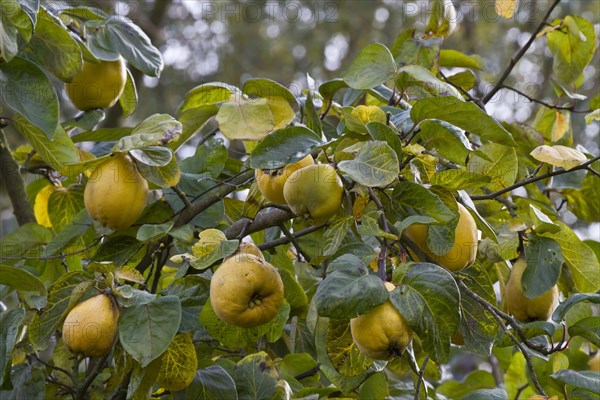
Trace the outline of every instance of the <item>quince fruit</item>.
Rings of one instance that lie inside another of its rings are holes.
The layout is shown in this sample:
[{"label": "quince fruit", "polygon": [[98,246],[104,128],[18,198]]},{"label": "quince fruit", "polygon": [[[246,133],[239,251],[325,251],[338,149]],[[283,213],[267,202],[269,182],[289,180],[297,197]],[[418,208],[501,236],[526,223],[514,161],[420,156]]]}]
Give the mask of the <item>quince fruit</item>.
[{"label": "quince fruit", "polygon": [[212,307],[219,318],[234,325],[247,328],[264,324],[272,320],[277,314],[284,301],[284,289],[283,282],[276,268],[264,260],[252,254],[244,253],[239,253],[225,260],[215,272],[210,282],[210,299]]},{"label": "quince fruit", "polygon": [[[393,305],[389,299],[384,303],[377,306],[367,313],[350,320],[351,333],[355,344],[360,351],[369,358],[379,360],[389,360],[397,356],[401,355],[412,339],[413,332],[404,318]],[[395,286],[387,281],[385,285],[389,292],[394,290]]]},{"label": "quince fruit", "polygon": [[314,165],[314,158],[309,154],[304,158],[294,163],[286,165],[283,168],[271,170],[263,169],[255,169],[255,178],[260,191],[266,199],[273,203],[283,205],[287,204],[283,192],[283,188],[285,183],[291,174],[296,171],[307,166]]},{"label": "quince fruit", "polygon": [[84,191],[84,204],[91,217],[104,225],[116,230],[126,228],[133,224],[141,214],[145,207],[148,196],[148,183],[140,174],[131,158],[125,154],[116,154],[96,168],[91,175]]},{"label": "quince fruit", "polygon": [[551,315],[558,302],[559,293],[556,285],[536,298],[529,298],[525,296],[521,282],[521,278],[527,264],[524,258],[519,258],[514,264],[508,280],[504,288],[502,296],[505,310],[521,322],[528,322],[540,320],[544,321],[548,319]]},{"label": "quince fruit", "polygon": [[73,77],[71,82],[64,85],[69,98],[77,108],[83,111],[99,108],[110,108],[115,104],[123,92],[127,79],[126,67],[123,58],[119,57],[119,59],[112,61],[101,61],[98,63],[84,61],[83,66],[81,71]]},{"label": "quince fruit", "polygon": [[119,310],[115,302],[107,294],[100,294],[89,299],[75,306],[68,314],[64,321],[62,331],[64,344],[73,354],[81,353],[89,357],[102,357],[109,353],[115,340],[117,332],[117,324],[119,317]]},{"label": "quince fruit", "polygon": [[308,219],[315,225],[320,225],[326,222],[330,218],[337,213],[341,206],[343,193],[343,184],[334,167],[328,164],[318,164],[302,168],[291,174],[284,185],[283,191],[285,199],[290,208],[295,215]]},{"label": "quince fruit", "polygon": [[[462,205],[458,203],[459,214],[460,214],[458,223],[455,229],[455,240],[450,250],[446,253],[440,256],[431,251],[427,244],[427,240],[428,226],[421,224],[414,224],[408,227],[404,233],[424,254],[441,266],[451,271],[459,271],[471,265],[475,260],[477,252],[478,232],[475,221],[467,209]],[[409,248],[408,250],[412,257],[417,261],[421,261],[418,256]]]}]

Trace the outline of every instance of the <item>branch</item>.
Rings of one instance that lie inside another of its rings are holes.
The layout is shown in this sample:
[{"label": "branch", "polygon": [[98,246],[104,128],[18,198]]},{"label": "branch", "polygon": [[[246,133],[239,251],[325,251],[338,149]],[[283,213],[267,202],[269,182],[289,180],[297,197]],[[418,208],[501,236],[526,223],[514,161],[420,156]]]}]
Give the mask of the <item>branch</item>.
[{"label": "branch", "polygon": [[429,361],[429,356],[427,356],[424,361],[423,364],[420,369],[418,375],[418,379],[416,383],[415,390],[414,400],[419,400],[419,398],[420,388],[423,381],[424,372]]},{"label": "branch", "polygon": [[285,236],[294,246],[297,252],[303,257],[305,261],[310,262],[311,257],[302,249],[300,245],[296,239],[297,239],[283,223],[278,226],[279,227]]},{"label": "branch", "polygon": [[12,157],[8,144],[1,126],[0,127],[0,174],[2,183],[10,198],[14,214],[19,225],[23,225],[27,223],[37,222],[36,221],[32,206],[28,200],[25,190],[24,182],[19,170],[19,166]]},{"label": "branch", "polygon": [[573,168],[569,170],[559,170],[550,172],[546,174],[541,175],[532,177],[519,182],[495,192],[490,193],[485,195],[479,195],[471,196],[471,199],[475,201],[480,200],[490,200],[496,197],[520,187],[542,180],[547,178],[564,174],[578,170],[584,169],[588,169],[588,166],[599,160],[600,160],[600,156],[596,156],[582,164]]},{"label": "branch", "polygon": [[[575,111],[575,105],[567,106],[561,106],[553,105],[538,99],[534,98],[515,88],[509,86],[503,85],[500,89],[507,89],[512,91],[524,97],[530,101],[541,105],[548,108],[558,110],[565,110],[578,113],[582,111]],[[589,112],[589,110],[584,110],[584,112]]]},{"label": "branch", "polygon": [[83,400],[87,397],[85,395],[87,390],[92,383],[102,370],[110,354],[110,353],[99,360],[90,373],[86,377],[77,391],[76,395],[74,396],[74,400]]},{"label": "branch", "polygon": [[[274,240],[260,244],[258,247],[261,251],[263,251],[285,244],[290,243],[290,239],[284,236]],[[294,232],[293,235],[294,238],[298,238],[319,230],[327,226],[328,225],[322,225],[320,226],[313,226]]]},{"label": "branch", "polygon": [[562,0],[554,0],[553,4],[550,7],[540,23],[529,39],[523,46],[511,59],[508,65],[497,83],[494,87],[481,101],[486,105],[503,86],[505,81],[510,74],[517,63],[524,56],[535,40],[537,35],[544,27],[551,13],[560,2]]},{"label": "branch", "polygon": [[290,219],[293,218],[293,214],[279,209],[266,208],[262,210],[256,215],[254,219],[244,218],[237,221],[227,228],[224,233],[228,239],[233,239],[235,238],[240,239],[252,233],[263,230],[269,227],[277,226]]}]

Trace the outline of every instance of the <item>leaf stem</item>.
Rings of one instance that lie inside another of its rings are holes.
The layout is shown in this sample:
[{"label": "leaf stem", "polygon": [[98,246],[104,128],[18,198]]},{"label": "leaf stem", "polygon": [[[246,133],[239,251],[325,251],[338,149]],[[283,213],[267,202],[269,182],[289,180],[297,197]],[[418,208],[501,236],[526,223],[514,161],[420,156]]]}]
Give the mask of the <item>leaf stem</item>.
[{"label": "leaf stem", "polygon": [[424,361],[419,371],[417,381],[415,385],[415,391],[414,400],[419,400],[420,388],[423,382],[424,374],[425,370],[430,358],[431,357],[427,356]]},{"label": "leaf stem", "polygon": [[85,395],[87,390],[104,367],[108,358],[110,353],[100,359],[93,368],[82,383],[74,397],[74,400],[83,400],[87,397]]}]

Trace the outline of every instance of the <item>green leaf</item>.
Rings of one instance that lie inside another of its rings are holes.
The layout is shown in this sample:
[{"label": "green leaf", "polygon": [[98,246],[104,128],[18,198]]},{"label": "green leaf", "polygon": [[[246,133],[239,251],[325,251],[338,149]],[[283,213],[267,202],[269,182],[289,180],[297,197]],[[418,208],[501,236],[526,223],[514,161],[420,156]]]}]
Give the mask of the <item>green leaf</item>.
[{"label": "green leaf", "polygon": [[397,153],[387,143],[380,141],[370,141],[361,145],[360,149],[353,160],[344,160],[338,163],[338,168],[343,172],[347,173],[354,181],[365,186],[372,187],[384,187],[395,181],[399,174],[399,165]]},{"label": "green leaf", "polygon": [[588,301],[594,304],[600,304],[600,293],[575,293],[567,298],[565,301],[561,302],[555,310],[552,316],[552,320],[558,323],[564,319],[569,309],[575,305],[581,302]]},{"label": "green leaf", "polygon": [[[489,356],[491,352],[493,344],[499,329],[496,321],[492,315],[483,308],[481,304],[466,294],[461,289],[461,321],[459,327],[459,331],[463,338],[466,348],[474,353]],[[461,272],[461,278],[463,283],[471,290],[479,296],[491,304],[496,304],[496,298],[492,281],[486,269],[479,262],[475,262],[471,267]]]},{"label": "green leaf", "polygon": [[156,146],[149,146],[142,149],[134,149],[129,152],[130,155],[136,159],[141,163],[151,167],[161,167],[165,166],[169,164],[173,158],[173,154],[170,149],[164,147]]},{"label": "green leaf", "polygon": [[273,343],[280,339],[282,335],[283,329],[288,319],[290,311],[290,305],[286,303],[280,308],[275,318],[269,322],[252,328],[243,328],[223,321],[216,315],[209,298],[200,313],[200,322],[209,334],[230,349],[237,349],[249,346],[255,346],[260,340],[265,338],[268,342]]},{"label": "green leaf", "polygon": [[310,91],[307,94],[305,103],[302,111],[303,111],[305,118],[305,122],[307,126],[311,131],[316,132],[319,137],[323,130],[323,124],[315,107],[313,100],[313,96]]},{"label": "green leaf", "polygon": [[8,286],[21,291],[29,291],[36,292],[45,297],[46,295],[46,289],[43,283],[38,278],[27,271],[20,268],[3,265],[0,264],[0,284]]},{"label": "green leaf", "polygon": [[243,399],[264,400],[271,400],[275,393],[275,389],[279,375],[271,357],[266,353],[262,351],[247,356],[238,362],[234,371],[233,377],[236,384],[239,397]]},{"label": "green leaf", "polygon": [[28,223],[19,227],[13,231],[5,235],[0,242],[0,259],[7,257],[20,257],[24,255],[31,249],[38,250],[52,240],[52,234],[50,230],[36,223]]},{"label": "green leaf", "polygon": [[394,187],[393,196],[393,203],[395,211],[399,212],[402,220],[402,228],[405,228],[414,223],[430,223],[435,222],[444,223],[455,219],[455,214],[441,201],[439,197],[421,185],[408,181],[399,183]]},{"label": "green leaf", "polygon": [[75,146],[68,135],[60,125],[57,127],[51,140],[47,137],[45,133],[38,129],[22,116],[16,115],[13,120],[17,129],[27,140],[43,159],[53,168],[57,170],[70,164],[76,164],[81,160]]},{"label": "green leaf", "polygon": [[141,149],[152,146],[164,146],[174,141],[178,140],[182,132],[182,124],[171,116],[167,114],[153,114],[135,127],[130,135],[122,138],[113,146],[112,151],[117,152],[124,152],[136,149]]},{"label": "green leaf", "polygon": [[276,130],[260,141],[253,151],[250,157],[250,168],[276,169],[301,160],[315,148],[321,144],[321,139],[314,131],[302,126],[295,126]]},{"label": "green leaf", "polygon": [[[577,190],[573,189],[566,189],[562,191],[562,193],[568,201],[569,210],[573,212],[579,219],[590,222],[600,222],[600,202],[596,201],[590,201],[590,199],[595,199],[600,198],[600,185],[598,185],[598,177],[592,173],[588,172],[582,183],[581,189]],[[600,166],[600,162],[596,162],[591,165],[596,171]]]},{"label": "green leaf", "polygon": [[449,190],[456,190],[472,188],[478,188],[485,185],[491,181],[491,177],[472,172],[470,172],[463,170],[452,169],[438,172],[432,175],[430,182],[433,185],[437,185],[445,188]]},{"label": "green leaf", "polygon": [[493,389],[482,389],[474,391],[462,398],[462,400],[508,400],[507,394],[505,389],[501,388],[495,388]]},{"label": "green leaf", "polygon": [[534,234],[529,234],[530,241],[525,251],[527,266],[522,276],[521,281],[525,296],[532,298],[538,297],[556,285],[560,274],[560,270],[563,263],[562,251],[558,243],[554,240],[544,237],[540,237]]},{"label": "green leaf", "polygon": [[23,399],[32,400],[43,400],[46,398],[45,393],[45,372],[43,369],[35,367],[28,363],[22,363],[15,365],[11,372],[11,380],[14,388],[9,392],[4,392],[2,395],[3,400],[19,400]]},{"label": "green leaf", "polygon": [[452,85],[461,88],[465,92],[469,91],[475,86],[476,82],[476,77],[473,72],[469,70],[464,70],[466,71],[459,72],[455,74],[448,76],[447,79]]},{"label": "green leaf", "polygon": [[284,286],[284,292],[286,301],[290,304],[290,316],[296,316],[305,317],[308,309],[308,299],[304,290],[300,285],[293,274],[286,270],[279,268],[278,271],[282,279]]},{"label": "green leaf", "polygon": [[[548,47],[554,58],[553,65],[553,73],[561,82],[567,85],[575,84],[585,68],[591,61],[594,55],[596,47],[596,38],[593,25],[587,19],[574,15],[568,15],[560,24],[562,28],[551,31],[547,35],[547,39]],[[560,21],[554,20],[553,25],[558,25]]]},{"label": "green leaf", "polygon": [[252,78],[254,79],[249,79],[243,84],[242,93],[249,95],[255,95],[260,98],[264,98],[271,99],[275,97],[279,97],[283,98],[291,105],[298,105],[296,98],[286,87],[272,80],[261,78]]},{"label": "green leaf", "polygon": [[178,296],[165,296],[156,298],[151,302],[143,304],[137,304],[122,310],[118,323],[119,339],[121,344],[128,354],[132,356],[143,367],[147,366],[167,349],[179,327],[181,316],[181,304]]},{"label": "green leaf", "polygon": [[439,59],[440,67],[453,68],[468,68],[473,69],[482,70],[484,66],[484,63],[480,56],[476,55],[472,56],[469,56],[456,50],[450,49],[442,49],[440,52],[440,57]]},{"label": "green leaf", "polygon": [[396,154],[399,160],[403,157],[402,147],[402,143],[399,137],[393,129],[386,125],[380,122],[368,122],[365,126],[370,136],[376,141],[380,141],[384,142],[392,148]]},{"label": "green leaf", "polygon": [[568,369],[563,369],[549,376],[565,384],[597,394],[600,383],[600,373],[593,371],[576,371]]},{"label": "green leaf", "polygon": [[[0,342],[0,388],[4,389],[8,389],[12,388],[9,377],[12,363],[12,355],[14,347],[17,341],[17,337],[19,333],[19,327],[25,315],[25,310],[21,308],[16,308],[1,312],[0,313]],[[0,283],[5,284],[2,280],[6,269],[4,266],[0,266]]]},{"label": "green leaf", "polygon": [[21,115],[32,125],[31,130],[39,130],[46,140],[52,140],[58,128],[59,112],[59,106],[57,94],[50,81],[38,66],[31,62],[21,58],[17,57],[6,63],[0,63],[0,83],[4,89],[0,91],[1,100],[10,108]]},{"label": "green leaf", "polygon": [[134,238],[130,236],[121,235],[115,236],[112,235],[104,239],[102,243],[92,258],[92,261],[101,262],[113,262],[118,267],[125,265],[130,258],[132,257],[142,248],[143,244],[139,242]]},{"label": "green leaf", "polygon": [[548,232],[540,235],[541,236],[553,239],[560,245],[564,259],[571,272],[575,287],[579,292],[594,292],[600,289],[600,264],[594,253],[568,226],[558,220],[556,223],[560,226],[561,230],[556,233],[552,233]]},{"label": "green leaf", "polygon": [[67,313],[82,297],[87,289],[93,286],[93,275],[83,271],[72,271],[63,275],[49,287],[48,292],[47,304],[41,312],[34,315],[28,330],[29,338],[33,347],[38,350],[42,350],[47,347],[51,337],[62,322]]},{"label": "green leaf", "polygon": [[431,5],[433,9],[427,26],[425,31],[432,35],[439,36],[446,38],[453,32],[456,27],[457,21],[457,13],[451,0],[433,0]]},{"label": "green leaf", "polygon": [[[550,322],[544,321],[534,321],[529,323],[523,324],[521,330],[524,336],[528,339],[533,339],[541,336],[545,336],[552,337],[556,330],[556,325]],[[504,332],[502,332],[496,342],[494,347],[511,347],[515,345],[513,339]],[[513,331],[511,331],[514,337],[517,334]]]},{"label": "green leaf", "polygon": [[444,382],[437,388],[436,392],[451,399],[461,399],[475,390],[488,389],[492,389],[496,387],[494,377],[490,372],[482,370],[475,370],[466,376],[464,380],[460,382],[456,380],[448,380]]},{"label": "green leaf", "polygon": [[436,119],[444,121],[477,135],[484,140],[509,146],[517,146],[510,133],[503,128],[496,120],[482,110],[472,102],[465,102],[454,97],[434,97],[417,101],[413,106],[410,113],[412,121],[416,124],[429,119]]},{"label": "green leaf", "polygon": [[450,352],[450,335],[458,328],[460,320],[460,294],[454,280],[448,271],[438,265],[427,263],[416,263],[409,267],[399,286],[390,294],[390,300],[421,340],[424,349],[435,362],[444,363],[448,361]]},{"label": "green leaf", "polygon": [[234,253],[237,249],[239,245],[239,240],[224,240],[217,245],[213,248],[206,254],[190,262],[190,266],[196,269],[201,270],[205,269],[209,267],[218,261]]},{"label": "green leaf", "polygon": [[382,44],[376,43],[364,47],[355,59],[354,59],[344,77],[344,81],[353,89],[369,89],[383,83],[392,78],[396,71],[394,59],[389,49]]},{"label": "green leaf", "polygon": [[161,188],[167,188],[175,186],[179,183],[181,176],[181,172],[176,157],[172,157],[170,161],[166,165],[157,167],[155,166],[150,166],[146,164],[140,163],[136,165],[141,175],[150,182]]},{"label": "green leaf", "polygon": [[389,386],[387,377],[385,372],[381,371],[370,376],[360,387],[359,394],[359,398],[375,400],[385,400],[388,396]]},{"label": "green leaf", "polygon": [[348,232],[348,231],[355,221],[354,217],[350,216],[347,216],[342,218],[336,219],[327,227],[323,235],[324,241],[323,256],[330,256],[334,254],[342,243]]},{"label": "green leaf", "polygon": [[72,136],[72,139],[74,143],[90,141],[96,142],[107,141],[116,141],[122,138],[131,134],[134,128],[126,127],[124,128],[103,128],[95,130],[80,133]]},{"label": "green leaf", "polygon": [[471,172],[477,173],[491,178],[491,182],[487,187],[491,190],[498,190],[509,186],[513,184],[517,178],[518,166],[518,161],[516,152],[514,148],[494,143],[489,143],[480,147],[471,157],[467,165],[467,169]]},{"label": "green leaf", "polygon": [[410,28],[399,34],[391,47],[391,51],[395,60],[398,65],[420,65],[433,71],[438,70],[437,63],[438,56],[443,39],[440,37],[430,37],[423,39],[421,34],[415,34],[415,28]]},{"label": "green leaf", "polygon": [[532,219],[534,223],[533,227],[536,233],[541,234],[546,233],[544,232],[556,233],[560,231],[560,227],[556,224],[544,213],[540,209],[536,207],[532,204],[530,204],[530,214]]},{"label": "green leaf", "polygon": [[18,53],[19,49],[18,42],[20,33],[26,41],[30,40],[32,34],[33,28],[32,20],[28,18],[18,0],[5,0],[1,3],[0,16],[0,53],[5,62],[11,62]]},{"label": "green leaf", "polygon": [[222,104],[216,116],[219,127],[224,136],[231,140],[237,139],[244,140],[260,140],[269,134],[275,128],[275,120],[267,99],[261,99],[249,101],[241,99],[239,101],[233,102],[226,102]]},{"label": "green leaf", "polygon": [[163,67],[163,60],[160,52],[151,42],[147,35],[139,27],[126,17],[120,16],[111,16],[102,21],[99,29],[95,31],[91,40],[106,50],[117,52],[132,65],[148,76],[159,77]]},{"label": "green leaf", "polygon": [[180,396],[176,395],[175,399],[196,400],[211,400],[224,399],[237,400],[238,398],[236,383],[226,370],[218,365],[213,365],[206,368],[199,369],[196,374],[194,381],[190,384],[185,391],[185,396]]},{"label": "green leaf", "polygon": [[202,131],[202,130],[211,119],[218,112],[219,108],[213,105],[206,105],[190,109],[182,113],[179,117],[179,119],[183,126],[183,132],[179,139],[171,142],[168,146],[171,150],[175,151],[196,134]]},{"label": "green leaf", "polygon": [[319,285],[314,297],[318,313],[321,317],[344,318],[349,319],[366,313],[376,306],[385,302],[388,298],[388,293],[381,280],[375,274],[370,274],[368,269],[357,256],[349,254],[337,258],[328,265],[328,275]]},{"label": "green leaf", "polygon": [[145,243],[149,243],[161,238],[168,234],[171,229],[174,225],[174,221],[170,221],[162,224],[145,224],[140,227],[137,232],[136,237],[137,240]]},{"label": "green leaf", "polygon": [[137,90],[133,76],[128,68],[127,71],[127,78],[124,89],[119,99],[119,103],[121,107],[123,113],[123,117],[127,117],[134,113],[137,107],[138,101],[138,95]]},{"label": "green leaf", "polygon": [[198,86],[192,89],[187,93],[183,102],[178,109],[178,113],[183,113],[184,111],[204,106],[213,105],[229,101],[231,101],[233,95],[241,96],[241,91],[236,87],[220,82],[210,82]]},{"label": "green leaf", "polygon": [[395,80],[396,87],[399,91],[403,92],[412,87],[416,87],[420,89],[419,93],[422,94],[424,92],[428,93],[432,96],[453,96],[461,100],[462,100],[462,96],[458,90],[451,85],[438,79],[430,70],[418,65],[408,65],[399,69]]},{"label": "green leaf", "polygon": [[65,25],[57,18],[50,14],[42,7],[37,15],[38,19],[33,36],[29,42],[29,48],[40,63],[46,69],[63,81],[68,81],[81,70],[83,63],[81,52],[79,45],[70,35]]},{"label": "green leaf", "polygon": [[590,342],[596,347],[600,347],[600,317],[595,316],[591,316],[578,321],[573,325],[569,326],[568,331],[570,337],[576,336],[580,336],[584,338]]},{"label": "green leaf", "polygon": [[338,91],[343,89],[348,88],[348,84],[344,80],[340,78],[336,78],[329,81],[322,83],[319,87],[319,91],[325,102],[330,101],[333,97]]}]

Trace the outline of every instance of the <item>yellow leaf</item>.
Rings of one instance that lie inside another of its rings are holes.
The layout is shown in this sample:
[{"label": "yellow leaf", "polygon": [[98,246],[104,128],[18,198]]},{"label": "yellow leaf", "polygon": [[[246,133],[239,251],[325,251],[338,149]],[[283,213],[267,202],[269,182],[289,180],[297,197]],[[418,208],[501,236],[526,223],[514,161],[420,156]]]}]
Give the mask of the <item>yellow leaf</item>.
[{"label": "yellow leaf", "polygon": [[570,125],[570,113],[566,112],[563,112],[556,110],[556,118],[552,128],[551,137],[551,142],[556,142],[562,138],[568,132]]},{"label": "yellow leaf", "polygon": [[587,161],[587,159],[584,154],[574,149],[565,146],[557,145],[553,146],[543,145],[534,149],[530,154],[534,158],[539,161],[555,166],[564,168],[566,170],[571,169]]},{"label": "yellow leaf", "polygon": [[386,123],[386,115],[384,111],[380,108],[376,106],[371,106],[359,105],[352,110],[351,115],[357,119],[363,124],[367,125],[366,124],[370,122],[375,122]]},{"label": "yellow leaf", "polygon": [[192,250],[192,254],[196,257],[201,258],[208,255],[215,249],[219,246],[221,242],[225,241],[227,239],[224,233],[217,229],[212,228],[201,231],[199,235],[199,240],[193,245]]},{"label": "yellow leaf", "polygon": [[295,115],[294,111],[287,100],[280,96],[272,96],[267,98],[268,102],[268,105],[270,108],[274,118],[274,130],[284,128],[294,119]]},{"label": "yellow leaf", "polygon": [[192,383],[197,369],[197,354],[190,334],[179,333],[175,336],[167,349],[162,355],[160,371],[157,377],[157,383],[165,389],[172,391],[179,391],[184,389]]},{"label": "yellow leaf", "polygon": [[594,121],[600,121],[600,109],[597,109],[592,112],[586,115],[585,118],[586,124],[589,125]]},{"label": "yellow leaf", "polygon": [[496,13],[506,19],[512,18],[518,6],[519,0],[496,0],[495,7]]},{"label": "yellow leaf", "polygon": [[48,202],[50,197],[54,192],[56,188],[53,184],[49,184],[37,193],[34,203],[34,213],[37,223],[45,227],[51,228],[52,226],[48,212]]}]

